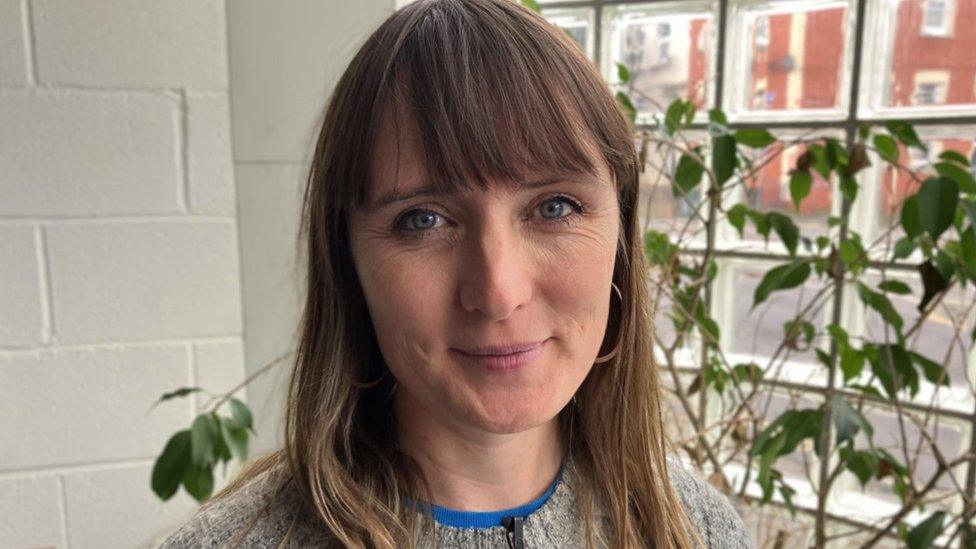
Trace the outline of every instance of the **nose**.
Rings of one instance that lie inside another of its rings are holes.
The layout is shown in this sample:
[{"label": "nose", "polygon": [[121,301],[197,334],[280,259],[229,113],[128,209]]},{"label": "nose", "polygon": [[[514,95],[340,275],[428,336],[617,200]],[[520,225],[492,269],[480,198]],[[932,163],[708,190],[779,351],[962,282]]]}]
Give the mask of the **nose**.
[{"label": "nose", "polygon": [[494,321],[505,320],[531,298],[533,285],[531,264],[523,238],[519,236],[516,229],[504,222],[489,222],[482,225],[465,245],[460,268],[460,299],[462,307],[469,312],[478,312]]}]

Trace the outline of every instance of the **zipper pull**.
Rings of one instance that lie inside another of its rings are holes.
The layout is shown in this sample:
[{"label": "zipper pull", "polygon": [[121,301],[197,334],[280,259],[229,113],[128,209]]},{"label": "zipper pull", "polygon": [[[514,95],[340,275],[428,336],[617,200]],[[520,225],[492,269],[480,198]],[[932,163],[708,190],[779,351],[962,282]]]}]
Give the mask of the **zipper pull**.
[{"label": "zipper pull", "polygon": [[502,523],[507,528],[506,538],[511,549],[525,549],[523,534],[523,529],[524,517],[511,516],[509,517],[504,517]]}]

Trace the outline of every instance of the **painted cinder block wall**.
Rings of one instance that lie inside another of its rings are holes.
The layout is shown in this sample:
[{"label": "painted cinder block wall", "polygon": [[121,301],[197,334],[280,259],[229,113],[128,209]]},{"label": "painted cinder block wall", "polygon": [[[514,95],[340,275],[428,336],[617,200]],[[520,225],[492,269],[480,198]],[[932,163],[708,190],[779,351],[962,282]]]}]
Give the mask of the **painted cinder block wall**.
[{"label": "painted cinder block wall", "polygon": [[[148,489],[152,462],[170,435],[188,424],[206,398],[168,402],[146,413],[160,393],[185,385],[199,385],[214,391],[226,391],[269,360],[289,350],[299,305],[294,248],[299,199],[314,133],[326,97],[364,37],[405,0],[232,0],[168,0],[164,2],[108,0],[0,0],[0,547],[151,547],[195,510],[196,504],[183,493],[163,504]],[[246,397],[255,412],[258,435],[252,448],[259,452],[279,446],[284,368],[250,385]]]},{"label": "painted cinder block wall", "polygon": [[226,11],[223,0],[168,0],[164,3],[105,0],[0,0],[0,547],[135,547],[149,544],[192,511],[196,503],[183,494],[163,505],[148,488],[152,461],[170,434],[188,425],[199,403],[193,399],[167,403],[147,414],[150,405],[163,391],[197,383],[215,390],[227,389],[244,376],[240,262],[230,123]]}]

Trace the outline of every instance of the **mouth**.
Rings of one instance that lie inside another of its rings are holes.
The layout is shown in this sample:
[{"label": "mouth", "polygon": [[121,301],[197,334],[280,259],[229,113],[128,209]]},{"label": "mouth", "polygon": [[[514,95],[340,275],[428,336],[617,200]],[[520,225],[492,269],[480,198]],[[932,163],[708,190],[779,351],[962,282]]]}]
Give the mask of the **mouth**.
[{"label": "mouth", "polygon": [[465,362],[490,371],[499,372],[515,370],[527,365],[536,359],[543,351],[549,339],[531,342],[509,343],[460,349],[452,347],[451,352]]}]

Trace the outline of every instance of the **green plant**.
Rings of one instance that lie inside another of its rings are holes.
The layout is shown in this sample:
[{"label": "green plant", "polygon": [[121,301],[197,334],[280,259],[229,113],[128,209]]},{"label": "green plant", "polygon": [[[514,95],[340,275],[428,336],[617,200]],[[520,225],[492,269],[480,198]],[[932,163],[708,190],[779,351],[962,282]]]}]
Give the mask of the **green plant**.
[{"label": "green plant", "polygon": [[[933,164],[914,171],[900,163],[902,148],[927,149],[910,124],[898,120],[860,129],[846,142],[829,136],[780,139],[764,128],[732,129],[721,111],[709,110],[705,141],[697,144],[685,131],[696,118],[695,104],[676,99],[650,127],[638,131],[643,162],[651,149],[676,159],[673,169],[659,168],[655,174],[669,185],[677,201],[687,201],[692,212],[683,224],[669,231],[647,230],[645,251],[653,267],[650,281],[660,301],[670,303],[668,316],[660,320],[671,324],[673,339],[657,343],[690,435],[682,446],[695,461],[708,465],[717,484],[742,497],[752,481],[762,489],[758,504],[769,504],[775,497],[795,515],[795,489],[777,465],[784,457],[799,451],[819,468],[807,478],[817,499],[815,531],[817,547],[828,542],[826,502],[837,477],[852,474],[863,488],[871,479],[888,481],[902,506],[879,524],[864,525],[869,534],[862,546],[871,547],[893,531],[911,548],[929,546],[944,530],[952,540],[973,546],[973,488],[961,485],[952,473],[975,464],[972,452],[947,457],[936,442],[937,419],[931,407],[950,381],[946,367],[950,352],[916,347],[914,338],[952,288],[965,290],[961,318],[972,317],[976,308],[976,185],[967,158],[953,151],[943,152]],[[715,259],[719,247],[714,233],[719,223],[729,223],[741,238],[747,228],[768,242],[776,238],[785,252],[778,263],[765,271],[752,297],[750,315],[757,314],[771,296],[813,282],[818,289],[812,297],[797,301],[794,314],[782,324],[782,340],[764,364],[730,362],[710,306],[710,287],[722,267]],[[730,199],[766,165],[791,148],[804,148],[789,173],[788,189],[797,213],[815,181],[835,181],[843,199],[843,214],[829,219],[821,234],[805,234],[789,213],[764,211]],[[888,227],[869,243],[847,223],[847,214],[859,198],[858,173],[870,166],[873,158],[918,182]],[[779,374],[793,353],[813,349],[827,381],[817,404],[793,406],[772,418],[756,407],[764,391],[781,381]],[[818,323],[824,309],[837,304],[841,292],[850,292],[884,324],[881,338],[850,334],[839,322]],[[874,427],[863,412],[866,405],[882,404],[896,414],[902,446],[891,451],[874,444]],[[913,293],[907,283],[887,276],[890,268],[912,264],[923,287],[917,298],[919,316],[909,325],[889,298]],[[941,478],[950,478],[963,505],[956,511],[927,509],[948,497],[934,489]],[[965,353],[972,345],[976,332],[962,333],[963,319],[953,319],[953,343]],[[933,454],[938,465],[933,475],[919,479],[919,455],[923,449]],[[933,390],[928,409],[906,408],[905,401],[917,398],[924,382]],[[635,119],[633,103],[623,89],[617,93],[622,109]],[[680,377],[689,370],[688,349],[698,364],[690,383]],[[913,445],[906,434],[906,423],[919,431],[920,440]],[[904,520],[911,514],[924,514],[924,519],[912,525]],[[628,72],[620,66],[619,81],[626,88]],[[733,480],[730,463],[745,471]]]}]

